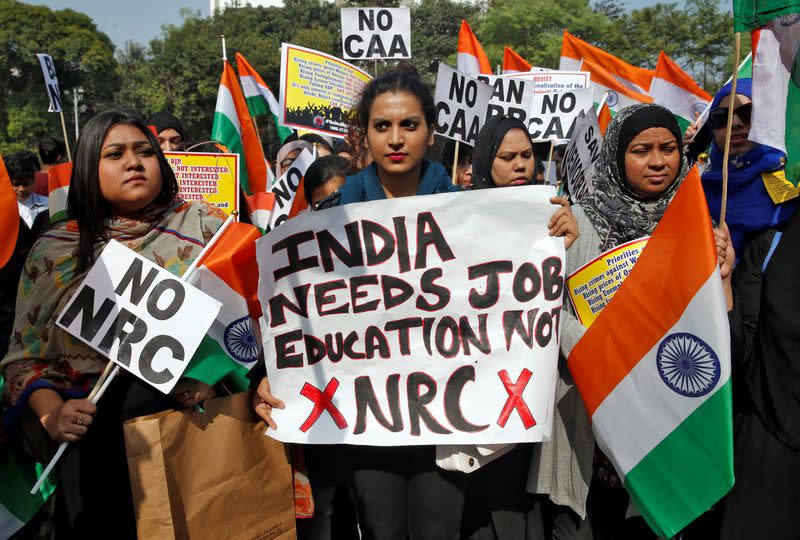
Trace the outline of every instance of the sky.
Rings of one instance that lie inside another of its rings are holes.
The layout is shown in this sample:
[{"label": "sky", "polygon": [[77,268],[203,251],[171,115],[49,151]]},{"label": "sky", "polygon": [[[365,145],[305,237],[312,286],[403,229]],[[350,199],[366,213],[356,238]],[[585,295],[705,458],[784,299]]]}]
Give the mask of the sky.
[{"label": "sky", "polygon": [[[68,8],[84,13],[91,17],[102,32],[106,33],[118,48],[122,48],[127,41],[135,41],[145,44],[161,34],[161,27],[166,24],[181,25],[180,9],[184,7],[199,11],[204,18],[209,15],[209,0],[47,0],[22,0],[26,3],[44,5],[56,10]],[[657,0],[629,0],[625,3],[630,10],[657,3]]]}]

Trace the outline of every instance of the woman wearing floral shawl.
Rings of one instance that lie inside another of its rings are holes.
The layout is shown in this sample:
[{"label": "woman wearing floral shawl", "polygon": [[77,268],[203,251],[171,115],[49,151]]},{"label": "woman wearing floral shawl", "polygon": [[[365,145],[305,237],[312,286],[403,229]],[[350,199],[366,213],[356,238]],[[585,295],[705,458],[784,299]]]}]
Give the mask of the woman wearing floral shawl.
[{"label": "woman wearing floral shawl", "polygon": [[85,399],[108,360],[55,325],[55,318],[62,310],[107,242],[112,238],[177,275],[181,275],[223,223],[226,215],[205,203],[188,203],[177,197],[178,186],[170,167],[160,150],[156,139],[140,120],[126,113],[107,111],[87,122],[77,147],[68,200],[68,220],[56,224],[37,241],[28,258],[19,287],[15,323],[8,354],[0,363],[0,372],[6,380],[3,395],[5,427],[23,438],[27,449],[46,461],[59,442],[71,442],[59,465],[54,522],[57,537],[84,538],[112,535],[117,538],[136,537],[122,428],[123,420],[180,405],[187,408],[208,397],[209,387],[196,381],[184,380],[177,385],[171,396],[165,396],[124,372],[114,380],[98,408]]}]

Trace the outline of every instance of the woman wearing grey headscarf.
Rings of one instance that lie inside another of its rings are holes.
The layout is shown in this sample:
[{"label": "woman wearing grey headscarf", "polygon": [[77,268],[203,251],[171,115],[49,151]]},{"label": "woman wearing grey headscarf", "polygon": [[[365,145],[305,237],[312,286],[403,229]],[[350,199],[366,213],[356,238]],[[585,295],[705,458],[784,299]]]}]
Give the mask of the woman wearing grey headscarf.
[{"label": "woman wearing grey headscarf", "polygon": [[[594,170],[594,192],[571,209],[581,232],[567,257],[567,277],[608,249],[652,233],[689,170],[683,154],[680,128],[671,112],[658,105],[640,104],[623,109],[609,124],[600,157]],[[550,441],[535,446],[528,481],[528,492],[549,495],[545,511],[552,515],[554,538],[655,538],[641,519],[625,520],[629,498],[607,459],[599,452],[595,455],[595,443],[589,419],[580,396],[566,367],[566,358],[585,331],[569,305],[564,307],[561,331],[561,354],[553,433]]]}]

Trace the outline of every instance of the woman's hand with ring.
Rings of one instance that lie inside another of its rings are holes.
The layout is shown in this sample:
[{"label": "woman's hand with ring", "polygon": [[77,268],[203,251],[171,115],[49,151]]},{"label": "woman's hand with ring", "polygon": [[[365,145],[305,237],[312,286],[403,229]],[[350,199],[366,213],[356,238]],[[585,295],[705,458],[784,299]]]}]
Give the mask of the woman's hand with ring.
[{"label": "woman's hand with ring", "polygon": [[54,409],[47,415],[42,418],[43,425],[51,439],[57,442],[76,442],[87,433],[89,427],[92,423],[97,410],[96,405],[87,400],[75,400],[68,400]]}]

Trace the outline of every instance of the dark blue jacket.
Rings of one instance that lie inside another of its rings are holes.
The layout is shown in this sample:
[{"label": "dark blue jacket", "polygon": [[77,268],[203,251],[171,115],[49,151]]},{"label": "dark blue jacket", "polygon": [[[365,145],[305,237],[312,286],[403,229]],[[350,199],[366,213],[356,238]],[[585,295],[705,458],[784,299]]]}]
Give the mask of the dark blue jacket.
[{"label": "dark blue jacket", "polygon": [[[373,163],[354,175],[347,177],[345,185],[339,188],[339,196],[338,206],[351,203],[386,199],[387,198],[379,179],[376,165]],[[433,162],[424,159],[422,167],[422,177],[415,195],[422,195],[460,191],[460,187],[453,185],[449,176],[443,165]]]}]

